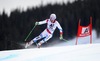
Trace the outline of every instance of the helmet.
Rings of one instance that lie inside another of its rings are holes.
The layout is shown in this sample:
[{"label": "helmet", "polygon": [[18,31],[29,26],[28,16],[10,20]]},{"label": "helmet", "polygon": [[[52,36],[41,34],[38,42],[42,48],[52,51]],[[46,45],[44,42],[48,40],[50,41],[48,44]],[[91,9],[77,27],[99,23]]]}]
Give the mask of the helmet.
[{"label": "helmet", "polygon": [[55,20],[56,19],[56,15],[55,14],[51,14],[50,16],[50,20]]}]

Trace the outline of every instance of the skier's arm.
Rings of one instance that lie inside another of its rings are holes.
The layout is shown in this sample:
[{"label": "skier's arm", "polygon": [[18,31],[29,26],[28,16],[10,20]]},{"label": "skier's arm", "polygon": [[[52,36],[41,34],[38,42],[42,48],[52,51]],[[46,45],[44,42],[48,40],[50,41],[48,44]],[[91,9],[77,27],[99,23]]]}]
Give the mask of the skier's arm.
[{"label": "skier's arm", "polygon": [[44,21],[36,22],[35,25],[41,25],[46,23],[48,21],[46,20],[42,20]]},{"label": "skier's arm", "polygon": [[63,30],[59,23],[57,21],[57,26],[60,32],[60,39],[63,39]]},{"label": "skier's arm", "polygon": [[40,21],[39,24],[39,25],[46,24],[46,20],[42,20],[44,21]]}]

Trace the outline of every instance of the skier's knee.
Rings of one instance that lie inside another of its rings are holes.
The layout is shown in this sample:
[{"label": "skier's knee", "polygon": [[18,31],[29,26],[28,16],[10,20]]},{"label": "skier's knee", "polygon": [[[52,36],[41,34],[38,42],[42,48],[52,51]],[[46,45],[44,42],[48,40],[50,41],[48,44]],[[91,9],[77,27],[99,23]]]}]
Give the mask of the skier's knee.
[{"label": "skier's knee", "polygon": [[35,43],[38,41],[33,39],[30,41],[33,41]]}]

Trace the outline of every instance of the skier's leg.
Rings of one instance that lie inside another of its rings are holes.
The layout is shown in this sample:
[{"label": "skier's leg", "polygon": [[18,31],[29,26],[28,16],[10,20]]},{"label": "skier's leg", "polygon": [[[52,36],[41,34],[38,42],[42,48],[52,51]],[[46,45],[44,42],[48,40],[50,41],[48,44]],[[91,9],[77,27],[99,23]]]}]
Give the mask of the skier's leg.
[{"label": "skier's leg", "polygon": [[42,38],[43,38],[41,34],[40,35],[36,37],[29,42],[26,43],[25,48],[26,48],[32,45],[32,44],[38,42],[36,41]]},{"label": "skier's leg", "polygon": [[31,41],[26,43],[25,48],[26,48],[33,44],[34,43],[31,39]]},{"label": "skier's leg", "polygon": [[48,35],[36,45],[38,46],[36,47],[40,48],[42,44],[48,41],[52,36],[50,33],[49,35]]},{"label": "skier's leg", "polygon": [[36,43],[36,42],[42,38],[43,38],[42,32],[40,35],[31,40],[32,41]]},{"label": "skier's leg", "polygon": [[42,39],[37,45],[38,48],[40,48],[43,43],[45,43]]}]

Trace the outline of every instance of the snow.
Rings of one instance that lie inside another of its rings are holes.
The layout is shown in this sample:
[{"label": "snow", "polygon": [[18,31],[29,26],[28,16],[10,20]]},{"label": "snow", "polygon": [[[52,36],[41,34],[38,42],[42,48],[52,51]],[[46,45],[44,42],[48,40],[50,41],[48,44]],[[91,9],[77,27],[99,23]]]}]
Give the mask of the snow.
[{"label": "snow", "polygon": [[23,49],[17,50],[1,51],[0,54],[0,61],[100,61],[100,39],[98,39],[96,38],[96,34],[94,30],[93,33],[93,37],[92,35],[93,39],[93,43],[91,44],[85,41],[84,43],[84,40],[87,40],[88,42],[89,37],[83,38],[85,39],[79,38],[79,42],[78,45],[75,45],[75,42],[76,38],[70,41],[69,41],[62,43],[51,46],[41,48],[37,48]]},{"label": "snow", "polygon": [[56,47],[41,48],[39,49],[40,48],[30,49],[16,50],[8,51],[4,51],[0,52],[0,61],[100,61],[100,57],[99,59],[100,55],[100,43],[95,43],[97,44],[88,44],[80,45],[70,46]]}]

